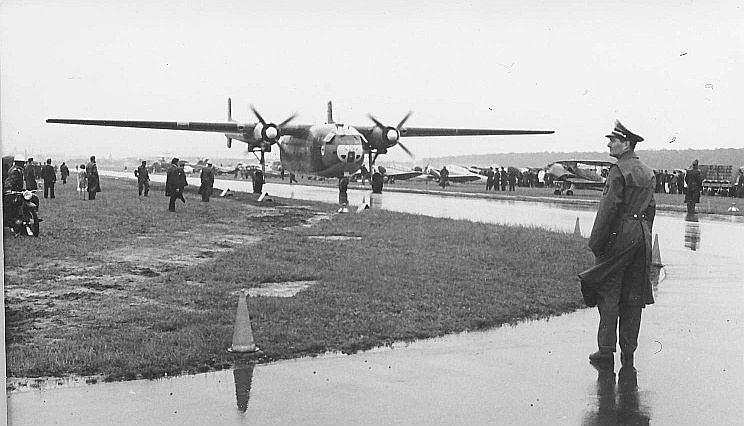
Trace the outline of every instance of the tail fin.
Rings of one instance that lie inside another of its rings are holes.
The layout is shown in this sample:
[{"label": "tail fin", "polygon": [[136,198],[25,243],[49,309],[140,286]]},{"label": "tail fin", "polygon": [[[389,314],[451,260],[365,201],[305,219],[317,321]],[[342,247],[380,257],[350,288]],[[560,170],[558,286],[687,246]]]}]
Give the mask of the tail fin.
[{"label": "tail fin", "polygon": [[327,108],[327,124],[331,124],[334,123],[332,113],[332,102],[330,101],[328,101]]}]

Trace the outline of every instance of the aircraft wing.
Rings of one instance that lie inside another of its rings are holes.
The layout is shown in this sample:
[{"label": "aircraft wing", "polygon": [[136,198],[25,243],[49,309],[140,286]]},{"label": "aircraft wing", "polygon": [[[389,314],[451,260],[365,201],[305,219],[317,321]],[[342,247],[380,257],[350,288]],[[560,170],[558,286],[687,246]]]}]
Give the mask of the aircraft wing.
[{"label": "aircraft wing", "polygon": [[554,134],[553,130],[511,130],[489,129],[474,129],[442,128],[405,127],[400,129],[400,133],[401,137],[424,137],[447,136],[483,136],[506,135],[521,135],[544,134]]},{"label": "aircraft wing", "polygon": [[416,171],[407,171],[389,170],[384,174],[397,180],[407,180],[418,176],[422,174],[422,172]]},{"label": "aircraft wing", "polygon": [[[517,130],[487,129],[433,128],[417,127],[403,127],[399,129],[400,137],[424,137],[447,136],[484,136],[507,135],[520,135],[543,134],[554,134],[553,130]],[[376,128],[375,126],[352,126],[368,138]]]},{"label": "aircraft wing", "polygon": [[76,119],[47,119],[46,123],[100,126],[139,128],[173,130],[197,131],[206,132],[233,133],[242,133],[246,126],[255,126],[255,123],[221,122],[195,122],[155,121],[104,120]]},{"label": "aircraft wing", "polygon": [[450,174],[448,178],[449,181],[457,183],[462,183],[473,182],[478,181],[484,179],[477,175],[474,174],[470,175],[466,175]]},{"label": "aircraft wing", "polygon": [[[200,122],[178,121],[147,121],[113,120],[71,119],[47,119],[46,122],[53,124],[65,124],[97,126],[137,128],[190,131],[205,132],[211,132],[227,134],[243,134],[251,131],[260,123],[240,122],[229,121],[227,122]],[[303,135],[312,125],[283,124],[281,127],[281,135]]]},{"label": "aircraft wing", "polygon": [[605,184],[605,182],[591,180],[574,177],[567,177],[564,179],[560,179],[570,183],[574,184],[578,186],[592,186],[603,187]]}]

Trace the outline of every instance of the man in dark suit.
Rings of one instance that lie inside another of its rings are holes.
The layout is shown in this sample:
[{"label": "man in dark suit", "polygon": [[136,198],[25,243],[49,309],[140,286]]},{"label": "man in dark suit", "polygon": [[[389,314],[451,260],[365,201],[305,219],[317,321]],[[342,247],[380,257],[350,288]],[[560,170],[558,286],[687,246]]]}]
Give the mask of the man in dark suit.
[{"label": "man in dark suit", "polygon": [[55,199],[55,194],[54,187],[56,180],[56,173],[53,166],[51,165],[52,159],[46,159],[46,165],[42,167],[41,173],[41,177],[44,183],[44,198],[50,198]]}]

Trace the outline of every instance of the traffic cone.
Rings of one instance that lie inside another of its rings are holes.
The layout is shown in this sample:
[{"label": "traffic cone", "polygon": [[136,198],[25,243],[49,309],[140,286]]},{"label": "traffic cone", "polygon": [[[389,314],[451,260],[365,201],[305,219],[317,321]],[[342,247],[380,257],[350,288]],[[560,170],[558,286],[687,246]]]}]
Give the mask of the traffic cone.
[{"label": "traffic cone", "polygon": [[242,289],[237,309],[235,327],[233,335],[232,346],[227,351],[234,353],[244,353],[257,352],[258,350],[254,342],[252,330],[247,306],[246,295],[246,291]]},{"label": "traffic cone", "polygon": [[653,266],[655,266],[659,267],[663,266],[661,259],[659,246],[658,235],[659,234],[656,234],[654,239],[652,251],[652,260],[651,262]]},{"label": "traffic cone", "polygon": [[575,225],[574,234],[575,235],[581,236],[581,232],[579,218],[577,217]]},{"label": "traffic cone", "polygon": [[362,211],[370,208],[366,201],[366,197],[367,196],[363,197],[362,204],[359,205],[357,209],[357,213],[362,212]]},{"label": "traffic cone", "polygon": [[737,207],[735,203],[732,203],[730,207],[729,207],[727,211],[730,212],[738,212],[740,211],[738,207]]}]

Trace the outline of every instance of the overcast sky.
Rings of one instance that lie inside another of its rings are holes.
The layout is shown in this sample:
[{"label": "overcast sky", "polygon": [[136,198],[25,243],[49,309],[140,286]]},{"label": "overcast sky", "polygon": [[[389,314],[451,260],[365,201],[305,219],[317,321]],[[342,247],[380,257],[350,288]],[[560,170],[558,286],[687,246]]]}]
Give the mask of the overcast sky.
[{"label": "overcast sky", "polygon": [[[138,156],[150,158],[166,153],[182,156],[242,156],[244,149],[239,142],[228,151],[220,134],[72,126],[45,124],[46,118],[78,118],[189,121],[225,121],[227,97],[233,98],[233,118],[255,122],[247,106],[252,103],[267,118],[278,123],[297,111],[297,123],[324,123],[327,100],[333,100],[335,119],[348,124],[368,125],[367,112],[394,126],[411,109],[410,126],[556,130],[553,136],[404,139],[404,143],[419,157],[467,154],[546,151],[603,151],[616,118],[647,139],[638,149],[742,148],[744,77],[744,1],[626,1],[622,2],[506,1],[347,1],[293,2],[271,1],[129,1],[111,5],[96,1],[0,1],[0,118],[3,153],[61,153],[67,156]],[[394,148],[385,161],[406,160],[402,150]]]}]

